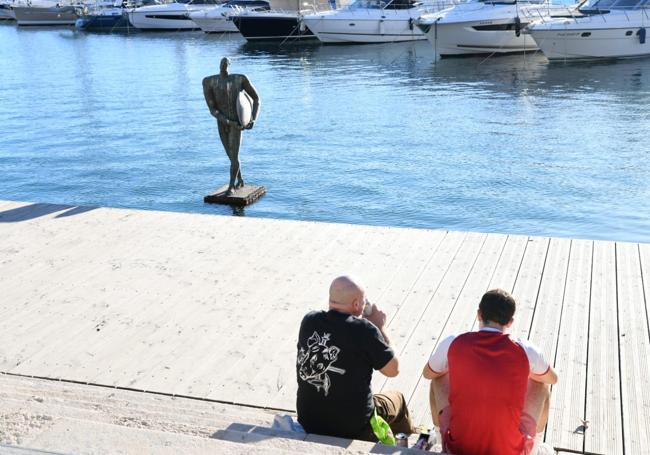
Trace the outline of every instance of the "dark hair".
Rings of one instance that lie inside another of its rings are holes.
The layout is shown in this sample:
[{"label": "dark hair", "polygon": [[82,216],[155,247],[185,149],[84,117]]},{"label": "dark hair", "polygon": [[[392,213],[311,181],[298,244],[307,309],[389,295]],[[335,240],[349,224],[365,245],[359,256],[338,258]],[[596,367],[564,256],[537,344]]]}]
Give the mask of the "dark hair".
[{"label": "dark hair", "polygon": [[509,323],[515,313],[516,303],[514,297],[509,293],[501,289],[493,289],[485,293],[480,301],[479,308],[484,322],[494,322],[504,326]]}]

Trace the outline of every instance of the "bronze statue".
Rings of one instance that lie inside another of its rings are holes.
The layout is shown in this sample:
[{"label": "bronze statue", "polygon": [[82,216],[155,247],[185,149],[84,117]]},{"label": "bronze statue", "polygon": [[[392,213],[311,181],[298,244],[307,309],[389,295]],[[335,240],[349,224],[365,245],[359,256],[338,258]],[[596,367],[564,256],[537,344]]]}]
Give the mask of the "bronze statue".
[{"label": "bronze statue", "polygon": [[[230,195],[236,189],[244,186],[244,181],[242,177],[239,158],[239,151],[241,143],[242,129],[251,129],[256,121],[260,105],[260,99],[254,87],[245,75],[227,73],[231,62],[225,56],[220,62],[220,74],[207,77],[203,79],[203,90],[205,99],[211,114],[217,119],[220,138],[230,161],[230,180],[226,195]],[[238,109],[238,99],[241,91],[245,92],[253,102],[251,121],[246,125],[240,124]]]}]

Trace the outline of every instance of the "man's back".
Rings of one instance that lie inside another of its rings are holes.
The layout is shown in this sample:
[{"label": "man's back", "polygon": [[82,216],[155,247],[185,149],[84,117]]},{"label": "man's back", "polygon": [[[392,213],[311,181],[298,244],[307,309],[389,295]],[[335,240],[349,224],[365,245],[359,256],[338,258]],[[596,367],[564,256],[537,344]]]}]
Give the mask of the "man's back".
[{"label": "man's back", "polygon": [[366,320],[350,315],[331,310],[309,312],[302,321],[298,340],[297,375],[298,384],[297,407],[299,421],[308,432],[354,438],[359,436],[367,428],[373,409],[373,399],[370,385],[373,369],[382,369],[393,357],[393,352],[375,326]]},{"label": "man's back", "polygon": [[481,331],[466,333],[455,338],[450,344],[448,354],[450,381],[449,401],[452,415],[447,436],[448,447],[453,453],[464,454],[521,454],[525,443],[525,437],[520,431],[520,422],[527,388],[529,372],[529,361],[525,350],[502,332]]}]

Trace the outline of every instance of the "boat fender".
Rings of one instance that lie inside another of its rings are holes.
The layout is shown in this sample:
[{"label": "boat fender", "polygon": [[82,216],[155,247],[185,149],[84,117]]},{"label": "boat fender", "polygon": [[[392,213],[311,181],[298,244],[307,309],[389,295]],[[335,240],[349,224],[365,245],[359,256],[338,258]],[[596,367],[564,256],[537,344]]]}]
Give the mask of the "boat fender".
[{"label": "boat fender", "polygon": [[408,21],[409,27],[409,28],[412,32],[414,29],[414,22],[413,18],[409,18],[409,23]]},{"label": "boat fender", "polygon": [[514,20],[515,29],[515,33],[516,37],[519,37],[521,34],[521,21],[519,17],[520,16],[516,16]]},{"label": "boat fender", "polygon": [[300,33],[304,33],[305,32],[307,27],[306,26],[305,22],[302,20],[302,16],[299,20],[299,29]]},{"label": "boat fender", "polygon": [[639,38],[640,45],[641,44],[645,44],[646,40],[646,29],[643,27],[639,29],[639,34],[638,32]]}]

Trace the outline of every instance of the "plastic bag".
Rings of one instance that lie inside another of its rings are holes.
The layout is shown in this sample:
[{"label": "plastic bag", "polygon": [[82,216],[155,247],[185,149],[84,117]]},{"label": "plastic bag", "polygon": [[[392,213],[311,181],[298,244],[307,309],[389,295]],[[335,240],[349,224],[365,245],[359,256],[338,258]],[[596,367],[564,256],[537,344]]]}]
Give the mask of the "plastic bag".
[{"label": "plastic bag", "polygon": [[382,444],[390,446],[396,446],[396,441],[392,431],[388,423],[380,416],[378,416],[375,408],[373,415],[370,420],[370,424],[374,434]]}]

